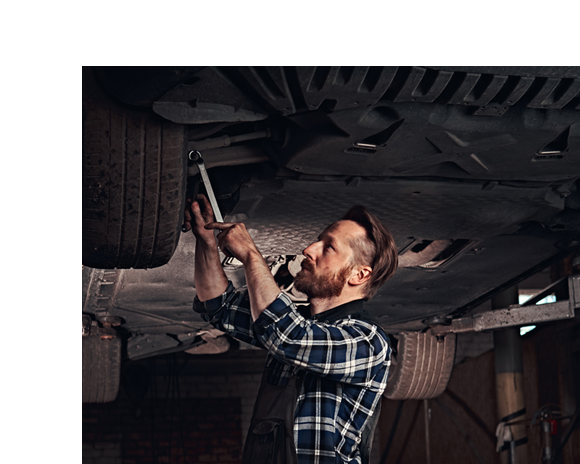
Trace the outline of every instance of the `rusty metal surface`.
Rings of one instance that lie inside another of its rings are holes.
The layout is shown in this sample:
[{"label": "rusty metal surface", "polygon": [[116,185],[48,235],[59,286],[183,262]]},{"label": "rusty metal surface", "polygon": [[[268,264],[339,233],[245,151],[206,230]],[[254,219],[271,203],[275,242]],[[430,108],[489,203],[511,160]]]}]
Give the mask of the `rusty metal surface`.
[{"label": "rusty metal surface", "polygon": [[568,301],[532,306],[527,306],[523,307],[518,305],[505,309],[500,309],[487,312],[472,317],[455,319],[450,326],[439,326],[432,329],[434,333],[442,334],[450,332],[455,333],[490,330],[534,324],[572,318],[574,317],[574,311]]},{"label": "rusty metal surface", "polygon": [[563,301],[538,305],[512,305],[507,308],[488,311],[468,317],[455,319],[447,326],[437,326],[432,328],[433,333],[437,334],[469,332],[473,331],[478,332],[486,330],[492,330],[510,327],[521,326],[574,318],[576,308],[580,307],[580,303],[576,289],[580,281],[580,275],[568,277],[570,293],[569,299]]}]

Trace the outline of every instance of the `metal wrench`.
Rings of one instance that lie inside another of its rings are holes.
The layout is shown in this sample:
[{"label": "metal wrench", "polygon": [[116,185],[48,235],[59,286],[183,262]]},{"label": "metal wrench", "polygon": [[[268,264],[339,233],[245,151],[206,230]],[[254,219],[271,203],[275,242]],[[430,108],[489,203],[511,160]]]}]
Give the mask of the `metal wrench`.
[{"label": "metal wrench", "polygon": [[[197,163],[206,191],[209,201],[215,216],[216,222],[224,222],[214,193],[205,166],[203,159],[200,152],[196,150],[191,150],[188,155],[189,159]],[[226,248],[223,252],[226,256],[226,260],[233,257],[233,254]],[[185,226],[181,229],[186,232]]]},{"label": "metal wrench", "polygon": [[189,152],[189,159],[196,162],[200,172],[208,197],[211,206],[213,210],[215,216],[216,222],[224,222],[214,193],[205,166],[203,159],[200,152],[195,150]]}]

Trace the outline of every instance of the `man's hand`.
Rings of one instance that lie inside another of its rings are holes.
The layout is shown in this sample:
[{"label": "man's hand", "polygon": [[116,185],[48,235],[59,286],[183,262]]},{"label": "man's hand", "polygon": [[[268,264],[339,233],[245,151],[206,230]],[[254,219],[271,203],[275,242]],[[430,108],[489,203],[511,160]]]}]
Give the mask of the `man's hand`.
[{"label": "man's hand", "polygon": [[205,196],[200,194],[195,201],[189,200],[184,213],[184,224],[187,230],[191,230],[196,238],[195,265],[194,279],[197,296],[202,301],[206,301],[220,296],[226,289],[228,285],[228,280],[222,268],[213,231],[205,228],[206,224],[215,222],[213,211],[209,202]]},{"label": "man's hand", "polygon": [[215,298],[223,293],[227,289],[228,281],[220,262],[213,230],[220,230],[217,236],[219,247],[226,255],[231,255],[241,261],[244,267],[250,302],[252,316],[255,321],[264,309],[274,301],[280,291],[265,261],[259,252],[253,240],[242,223],[223,223],[215,222],[213,211],[209,202],[204,195],[198,195],[196,201],[191,202],[186,209],[184,215],[184,223],[187,230],[192,230],[196,238],[195,269],[194,277],[197,295],[201,302]]},{"label": "man's hand", "polygon": [[191,229],[197,240],[209,245],[215,244],[215,240],[213,232],[205,228],[206,225],[215,221],[213,210],[207,198],[203,194],[198,194],[195,201],[189,199],[184,214],[184,224],[188,232]]},{"label": "man's hand", "polygon": [[217,237],[219,247],[224,254],[233,256],[246,265],[251,257],[262,259],[261,255],[243,223],[225,223],[213,222],[205,225],[205,229],[210,230],[221,230]]},{"label": "man's hand", "polygon": [[243,263],[250,302],[252,318],[256,321],[263,310],[269,306],[277,297],[280,291],[267,264],[255,245],[244,224],[240,223],[223,223],[215,222],[204,225],[207,230],[221,230],[217,236],[219,247],[224,253],[232,255]]}]

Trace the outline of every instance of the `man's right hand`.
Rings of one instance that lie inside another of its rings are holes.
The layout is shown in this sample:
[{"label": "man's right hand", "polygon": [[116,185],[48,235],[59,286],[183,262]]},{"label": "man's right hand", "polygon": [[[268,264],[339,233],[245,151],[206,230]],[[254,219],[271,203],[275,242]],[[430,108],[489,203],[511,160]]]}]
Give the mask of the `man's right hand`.
[{"label": "man's right hand", "polygon": [[205,196],[200,194],[195,201],[189,201],[184,214],[184,223],[187,230],[192,230],[196,238],[195,267],[194,278],[197,295],[201,302],[221,296],[228,286],[228,280],[223,270],[219,258],[214,229],[221,230],[217,238],[224,254],[233,255],[243,263],[244,267],[250,300],[252,317],[255,321],[264,309],[270,305],[277,297],[280,291],[268,267],[244,225],[240,223],[219,223],[215,222],[213,211],[209,202]]},{"label": "man's right hand", "polygon": [[216,241],[213,230],[206,229],[204,225],[215,222],[213,211],[209,202],[205,196],[200,194],[195,200],[189,200],[184,213],[184,224],[187,230],[191,230],[196,238],[195,265],[194,278],[197,297],[203,302],[220,296],[226,289],[228,285],[228,280],[222,268],[218,252]]},{"label": "man's right hand", "polygon": [[214,214],[209,201],[203,194],[198,194],[195,200],[188,199],[188,202],[184,214],[184,224],[188,232],[191,229],[197,240],[209,245],[216,244],[213,231],[205,228],[205,225],[215,221]]}]

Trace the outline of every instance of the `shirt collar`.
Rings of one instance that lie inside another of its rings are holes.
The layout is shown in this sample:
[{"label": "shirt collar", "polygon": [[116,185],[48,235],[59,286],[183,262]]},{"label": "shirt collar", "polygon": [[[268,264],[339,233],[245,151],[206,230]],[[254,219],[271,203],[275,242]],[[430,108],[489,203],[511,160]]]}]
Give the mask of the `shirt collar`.
[{"label": "shirt collar", "polygon": [[302,306],[300,311],[305,318],[326,323],[332,323],[346,318],[350,315],[359,314],[363,312],[363,299],[359,299],[348,302],[336,307],[314,315],[315,316],[310,316],[310,305],[306,305]]}]

